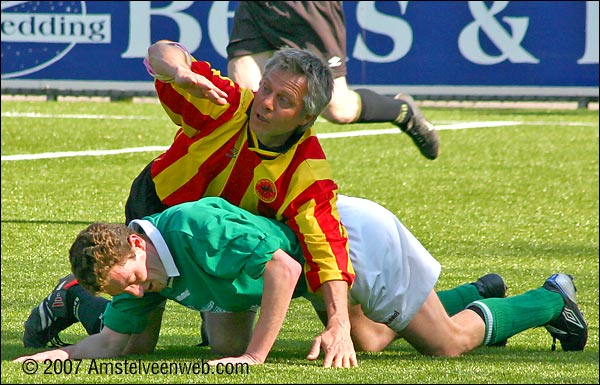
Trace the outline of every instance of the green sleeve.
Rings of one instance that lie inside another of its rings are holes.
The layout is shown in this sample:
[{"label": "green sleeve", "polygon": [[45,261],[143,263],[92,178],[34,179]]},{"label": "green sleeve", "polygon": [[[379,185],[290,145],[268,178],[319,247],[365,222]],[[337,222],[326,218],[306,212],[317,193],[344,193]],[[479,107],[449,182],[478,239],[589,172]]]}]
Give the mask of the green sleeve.
[{"label": "green sleeve", "polygon": [[116,332],[124,334],[136,334],[140,333],[146,328],[148,319],[148,314],[166,299],[158,293],[146,293],[143,297],[139,298],[128,294],[121,294],[114,297],[107,307],[103,315],[103,324]]}]

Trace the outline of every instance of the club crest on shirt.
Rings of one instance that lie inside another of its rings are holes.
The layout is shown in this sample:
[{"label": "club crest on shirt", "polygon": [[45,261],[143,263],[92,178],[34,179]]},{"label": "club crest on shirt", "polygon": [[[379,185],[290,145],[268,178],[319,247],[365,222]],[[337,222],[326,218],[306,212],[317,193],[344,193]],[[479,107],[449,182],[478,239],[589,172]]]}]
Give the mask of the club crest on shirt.
[{"label": "club crest on shirt", "polygon": [[255,186],[255,192],[260,200],[266,203],[271,203],[276,199],[277,195],[277,189],[273,181],[265,178],[258,181]]}]

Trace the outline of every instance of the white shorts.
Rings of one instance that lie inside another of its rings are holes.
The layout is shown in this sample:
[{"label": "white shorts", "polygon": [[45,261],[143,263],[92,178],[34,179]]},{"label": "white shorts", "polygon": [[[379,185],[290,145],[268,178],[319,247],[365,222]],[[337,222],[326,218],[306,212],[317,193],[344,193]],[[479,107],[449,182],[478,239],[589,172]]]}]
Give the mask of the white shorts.
[{"label": "white shorts", "polygon": [[[392,330],[399,332],[403,330],[421,307],[433,289],[439,277],[441,266],[393,213],[375,202],[360,198],[339,195],[337,206],[342,222],[348,231],[350,254],[355,273],[355,280],[349,294],[349,304],[360,304],[365,315],[371,320],[388,325]],[[323,305],[313,298],[309,298],[317,310],[324,310]]]}]

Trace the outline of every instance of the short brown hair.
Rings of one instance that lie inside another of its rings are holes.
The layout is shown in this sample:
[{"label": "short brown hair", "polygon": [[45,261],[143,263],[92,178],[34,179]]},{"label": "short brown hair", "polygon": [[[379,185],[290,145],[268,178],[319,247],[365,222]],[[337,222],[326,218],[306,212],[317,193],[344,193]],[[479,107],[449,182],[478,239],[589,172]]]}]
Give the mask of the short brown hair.
[{"label": "short brown hair", "polygon": [[110,271],[115,266],[124,264],[128,258],[134,255],[133,247],[128,240],[129,236],[138,233],[123,224],[97,222],[90,225],[78,234],[69,251],[69,256],[72,272],[82,286],[93,294],[103,291]]}]

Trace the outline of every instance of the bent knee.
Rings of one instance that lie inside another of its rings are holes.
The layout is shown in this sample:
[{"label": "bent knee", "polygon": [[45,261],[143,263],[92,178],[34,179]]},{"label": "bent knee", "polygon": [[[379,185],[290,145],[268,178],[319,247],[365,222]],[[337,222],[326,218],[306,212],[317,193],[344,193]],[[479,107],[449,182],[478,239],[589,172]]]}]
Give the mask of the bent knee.
[{"label": "bent knee", "polygon": [[323,111],[321,115],[326,119],[331,122],[339,124],[347,124],[356,122],[360,116],[361,108],[360,97],[355,92],[348,90],[336,93],[331,101]]},{"label": "bent knee", "polygon": [[461,355],[467,351],[467,348],[458,343],[448,343],[432,346],[414,346],[421,354],[433,356],[438,357],[457,357]]},{"label": "bent knee", "polygon": [[358,118],[358,107],[352,108],[349,106],[341,106],[333,104],[329,104],[323,111],[321,116],[330,122],[338,124],[349,124],[355,122]]},{"label": "bent knee", "polygon": [[373,322],[371,326],[367,324],[363,324],[363,328],[360,333],[355,329],[352,330],[351,335],[356,351],[371,352],[380,352],[382,351],[398,338],[397,334],[386,326],[382,324],[375,323]]},{"label": "bent knee", "polygon": [[357,351],[366,352],[379,352],[383,350],[387,347],[388,344],[380,342],[381,341],[365,341],[353,340],[355,348]]},{"label": "bent knee", "polygon": [[463,352],[463,350],[450,348],[446,348],[444,349],[440,349],[435,351],[431,354],[432,356],[441,357],[456,357],[460,356]]}]

